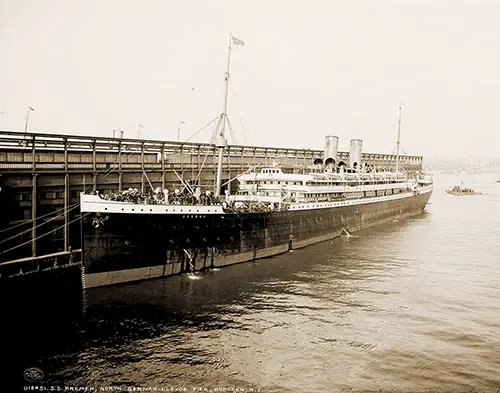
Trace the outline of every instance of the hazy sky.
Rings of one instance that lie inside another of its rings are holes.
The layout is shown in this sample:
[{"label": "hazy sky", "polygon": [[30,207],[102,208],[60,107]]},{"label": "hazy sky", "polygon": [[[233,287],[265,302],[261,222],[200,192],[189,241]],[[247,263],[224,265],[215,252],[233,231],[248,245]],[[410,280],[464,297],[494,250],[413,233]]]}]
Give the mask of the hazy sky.
[{"label": "hazy sky", "polygon": [[[350,138],[362,138],[365,152],[392,152],[397,136],[398,104],[403,100],[402,147],[410,154],[422,154],[427,157],[470,155],[500,156],[500,1],[465,1],[449,0],[419,1],[368,1],[176,0],[0,0],[0,113],[0,129],[23,130],[28,104],[36,110],[30,114],[29,130],[44,132],[110,136],[114,128],[123,127],[126,137],[135,137],[138,123],[144,125],[140,137],[175,140],[180,120],[186,121],[180,133],[184,140],[222,111],[228,36],[230,31],[246,45],[233,47],[229,112],[238,144],[247,143],[285,147],[322,148],[325,135],[339,135],[341,150],[348,150]],[[210,141],[212,129],[206,129],[195,141]]]}]

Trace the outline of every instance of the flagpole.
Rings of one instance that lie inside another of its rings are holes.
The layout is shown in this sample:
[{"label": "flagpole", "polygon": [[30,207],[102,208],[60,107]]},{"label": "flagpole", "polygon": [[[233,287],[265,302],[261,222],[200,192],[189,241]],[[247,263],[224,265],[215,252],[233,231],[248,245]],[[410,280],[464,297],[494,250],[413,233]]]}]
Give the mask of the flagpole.
[{"label": "flagpole", "polygon": [[227,114],[228,89],[230,74],[230,61],[231,51],[232,37],[232,33],[230,33],[229,38],[228,54],[227,65],[227,70],[225,76],[225,92],[223,112],[221,115],[222,124],[221,125],[218,137],[216,141],[216,145],[219,149],[218,163],[217,170],[216,183],[214,195],[217,197],[220,195],[223,159],[224,149],[227,143],[224,137]]},{"label": "flagpole", "polygon": [[230,33],[229,37],[228,56],[227,65],[227,69],[225,79],[225,92],[224,105],[223,112],[224,120],[222,124],[222,129],[220,135],[220,136],[224,137],[225,130],[225,126],[227,114],[228,89],[230,74],[230,63],[232,44],[232,33]]}]

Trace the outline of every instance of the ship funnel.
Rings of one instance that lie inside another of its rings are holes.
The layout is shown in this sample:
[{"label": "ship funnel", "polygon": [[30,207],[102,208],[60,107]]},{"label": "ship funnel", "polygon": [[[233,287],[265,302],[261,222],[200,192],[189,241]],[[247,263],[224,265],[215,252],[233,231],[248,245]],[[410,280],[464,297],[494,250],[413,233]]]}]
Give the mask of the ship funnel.
[{"label": "ship funnel", "polygon": [[313,160],[313,164],[316,165],[323,165],[323,159],[320,157],[314,157]]},{"label": "ship funnel", "polygon": [[360,139],[352,139],[350,142],[349,164],[350,168],[358,170],[361,166],[362,165],[361,161],[362,155],[362,140]]},{"label": "ship funnel", "polygon": [[117,138],[122,139],[123,137],[124,131],[121,129],[113,129],[113,138]]},{"label": "ship funnel", "polygon": [[324,161],[325,165],[329,166],[333,166],[337,163],[338,147],[338,137],[336,136],[326,136],[325,138],[324,157]]}]

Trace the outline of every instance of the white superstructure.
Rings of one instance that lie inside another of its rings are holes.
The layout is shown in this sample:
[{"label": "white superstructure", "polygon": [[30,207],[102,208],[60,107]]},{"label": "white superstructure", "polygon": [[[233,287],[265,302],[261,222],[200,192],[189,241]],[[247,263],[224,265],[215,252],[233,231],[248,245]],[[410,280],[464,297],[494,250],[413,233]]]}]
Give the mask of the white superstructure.
[{"label": "white superstructure", "polygon": [[334,202],[334,201],[386,196],[418,191],[419,182],[414,179],[407,179],[403,173],[383,172],[365,173],[355,172],[351,173],[345,172],[338,173],[329,168],[319,171],[302,174],[285,173],[277,166],[263,168],[260,172],[247,173],[238,177],[239,185],[238,194],[229,196],[229,201],[236,203],[269,203],[306,204],[318,202]]},{"label": "white superstructure", "polygon": [[278,166],[264,167],[258,172],[247,173],[238,177],[239,185],[238,193],[234,195],[227,195],[226,199],[216,204],[205,205],[196,203],[184,205],[165,202],[145,203],[136,203],[110,200],[106,196],[81,194],[81,208],[83,212],[117,213],[130,214],[175,214],[190,215],[223,214],[236,208],[247,207],[256,207],[268,210],[303,210],[380,202],[387,200],[405,198],[432,191],[432,183],[424,180],[407,179],[403,173],[384,172],[366,173],[352,172],[337,173],[330,168],[322,170],[318,169],[307,174],[286,173]]}]

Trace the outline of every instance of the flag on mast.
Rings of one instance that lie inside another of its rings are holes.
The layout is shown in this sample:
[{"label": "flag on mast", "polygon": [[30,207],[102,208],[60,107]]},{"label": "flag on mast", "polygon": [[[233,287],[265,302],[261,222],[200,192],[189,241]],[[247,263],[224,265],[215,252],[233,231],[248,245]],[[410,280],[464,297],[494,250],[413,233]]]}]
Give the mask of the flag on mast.
[{"label": "flag on mast", "polygon": [[244,45],[244,41],[241,40],[233,36],[232,39],[233,44],[236,45]]}]

